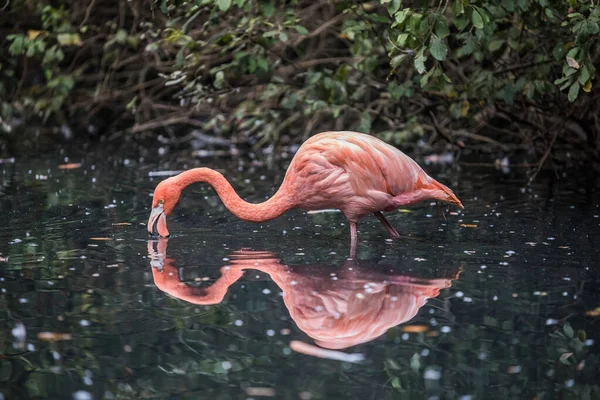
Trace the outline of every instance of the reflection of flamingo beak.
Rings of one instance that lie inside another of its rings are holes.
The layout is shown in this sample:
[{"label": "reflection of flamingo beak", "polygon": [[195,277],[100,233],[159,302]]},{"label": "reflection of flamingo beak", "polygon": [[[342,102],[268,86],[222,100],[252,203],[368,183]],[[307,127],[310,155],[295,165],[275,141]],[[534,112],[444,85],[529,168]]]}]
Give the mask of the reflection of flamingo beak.
[{"label": "reflection of flamingo beak", "polygon": [[159,205],[153,208],[148,221],[147,228],[150,235],[154,237],[169,237],[169,233],[167,228],[166,219],[163,208],[163,204],[159,204]]}]

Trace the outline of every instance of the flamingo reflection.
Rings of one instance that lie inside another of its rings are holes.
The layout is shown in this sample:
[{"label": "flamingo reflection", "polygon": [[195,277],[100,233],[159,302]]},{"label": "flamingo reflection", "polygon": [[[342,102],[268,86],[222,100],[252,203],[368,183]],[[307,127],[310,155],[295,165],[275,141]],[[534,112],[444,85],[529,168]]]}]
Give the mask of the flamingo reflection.
[{"label": "flamingo reflection", "polygon": [[147,242],[155,285],[162,291],[174,297],[197,305],[210,305],[220,303],[231,285],[241,278],[246,270],[256,270],[267,274],[282,290],[284,303],[297,326],[314,340],[319,346],[329,349],[342,349],[373,340],[393,327],[411,320],[428,299],[437,297],[442,289],[451,287],[451,281],[459,278],[460,268],[456,269],[449,278],[427,279],[395,274],[389,266],[354,260],[348,260],[338,267],[319,265],[284,265],[272,252],[243,250],[233,252],[229,257],[229,264],[220,269],[221,275],[210,287],[194,287],[180,281],[178,270],[173,264],[174,260],[166,255],[167,238]]}]

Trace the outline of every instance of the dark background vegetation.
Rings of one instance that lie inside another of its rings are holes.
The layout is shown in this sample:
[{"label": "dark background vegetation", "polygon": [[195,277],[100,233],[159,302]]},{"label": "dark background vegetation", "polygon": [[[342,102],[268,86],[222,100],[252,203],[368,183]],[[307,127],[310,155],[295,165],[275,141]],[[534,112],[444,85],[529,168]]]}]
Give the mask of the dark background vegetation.
[{"label": "dark background vegetation", "polygon": [[385,0],[366,2],[339,0],[198,0],[194,1],[172,0],[87,0],[1,0],[0,5],[0,94],[2,143],[9,143],[19,136],[19,124],[40,122],[37,134],[81,138],[102,136],[114,140],[153,138],[162,133],[169,141],[187,143],[192,127],[208,135],[257,147],[299,144],[311,134],[329,129],[365,131],[409,150],[413,146],[426,152],[448,150],[510,158],[515,162],[561,166],[573,161],[600,161],[600,91],[595,79],[600,49],[600,6],[590,0],[416,1]]}]

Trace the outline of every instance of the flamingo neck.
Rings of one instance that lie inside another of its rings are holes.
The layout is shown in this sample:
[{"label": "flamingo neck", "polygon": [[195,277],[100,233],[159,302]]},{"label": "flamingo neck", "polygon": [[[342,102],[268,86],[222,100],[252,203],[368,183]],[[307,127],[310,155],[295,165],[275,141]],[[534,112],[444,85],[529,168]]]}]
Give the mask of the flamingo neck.
[{"label": "flamingo neck", "polygon": [[242,220],[252,222],[261,222],[276,218],[288,210],[294,207],[293,198],[286,188],[284,183],[274,195],[266,201],[258,204],[249,203],[240,198],[231,185],[222,174],[209,168],[195,168],[184,172],[174,177],[174,184],[181,190],[193,183],[201,182],[205,182],[211,185],[225,205],[232,213]]}]

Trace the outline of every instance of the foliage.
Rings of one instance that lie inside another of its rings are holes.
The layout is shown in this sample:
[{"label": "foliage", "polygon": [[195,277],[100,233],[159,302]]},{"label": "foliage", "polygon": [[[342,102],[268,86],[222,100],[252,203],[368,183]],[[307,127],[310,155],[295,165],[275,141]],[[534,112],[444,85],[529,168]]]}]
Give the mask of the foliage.
[{"label": "foliage", "polygon": [[429,2],[390,0],[364,3],[351,1],[181,0],[82,2],[67,0],[60,4],[17,0],[10,2],[0,20],[4,30],[10,32],[0,46],[2,117],[6,120],[16,112],[26,115],[41,115],[44,120],[96,123],[98,129],[136,133],[187,125],[261,145],[295,143],[313,132],[328,129],[351,129],[374,133],[397,144],[427,135],[432,140],[441,139],[460,149],[467,141],[506,151],[522,149],[544,151],[558,138],[562,145],[585,142],[598,146],[598,91],[594,86],[600,48],[600,6],[591,1],[526,0]]}]

